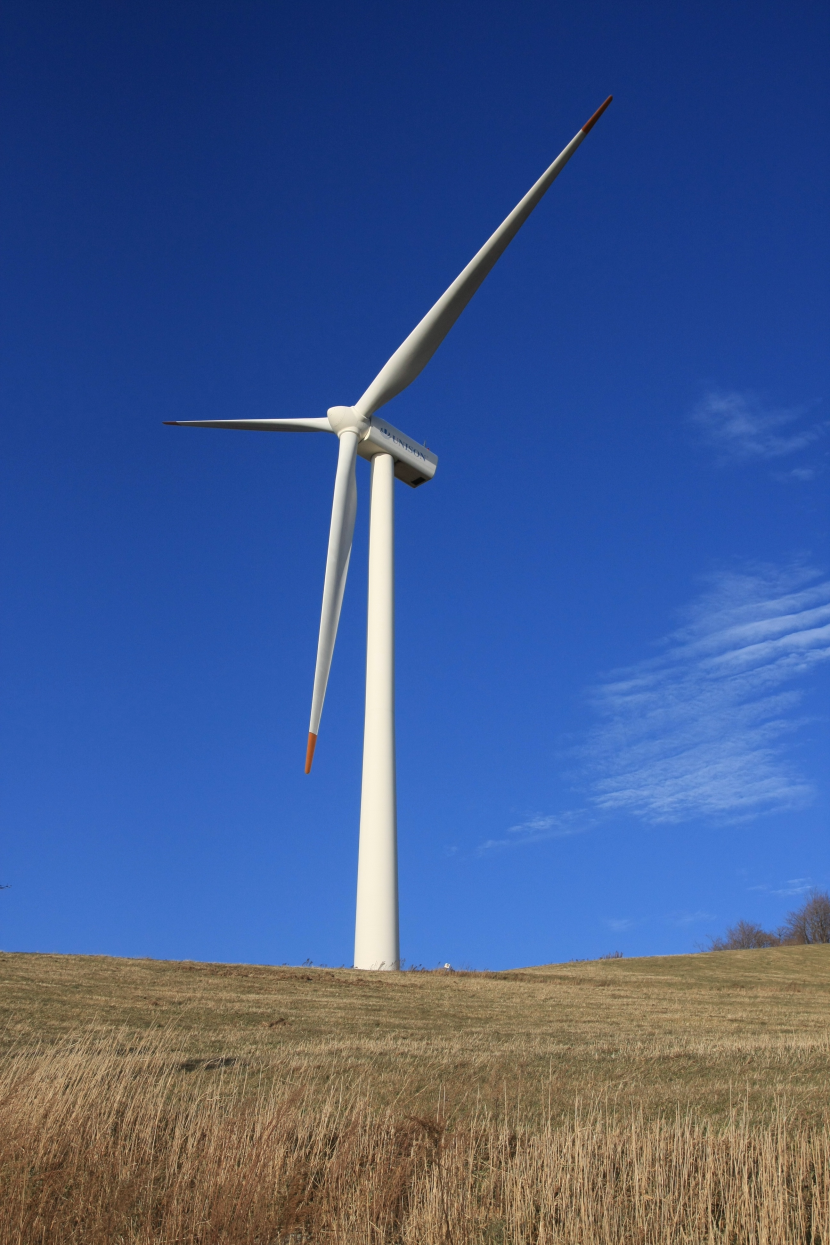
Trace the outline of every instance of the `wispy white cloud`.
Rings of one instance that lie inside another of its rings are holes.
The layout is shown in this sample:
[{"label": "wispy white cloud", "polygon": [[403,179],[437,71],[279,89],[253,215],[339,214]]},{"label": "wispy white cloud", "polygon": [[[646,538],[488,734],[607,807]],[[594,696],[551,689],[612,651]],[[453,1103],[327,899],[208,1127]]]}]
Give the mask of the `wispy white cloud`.
[{"label": "wispy white cloud", "polygon": [[699,910],[694,912],[684,912],[673,914],[669,919],[670,924],[681,928],[705,921],[711,921],[715,919],[715,914],[703,910]]},{"label": "wispy white cloud", "polygon": [[[724,573],[711,577],[704,592],[685,610],[682,625],[656,644],[660,654],[613,674],[594,688],[590,697],[599,721],[575,752],[586,805],[555,814],[536,814],[479,844],[474,852],[481,855],[584,833],[615,812],[629,813],[650,824],[676,823],[698,817],[735,821],[807,805],[815,789],[787,757],[787,741],[805,721],[800,707],[804,677],[830,658],[830,583],[803,565],[786,568],[764,567],[741,573]],[[783,888],[757,887],[775,894],[799,894],[811,888],[810,879],[790,879]],[[679,925],[715,919],[710,912],[678,913],[670,921]],[[621,932],[633,923],[626,918],[608,927]]]},{"label": "wispy white cloud", "polygon": [[[692,421],[700,429],[705,440],[716,450],[721,464],[734,461],[778,459],[806,449],[826,434],[828,426],[826,421],[805,422],[805,418],[815,406],[776,408],[765,407],[753,394],[714,391],[707,394],[692,413]],[[785,474],[795,479],[811,479],[816,473],[816,466],[795,468]]]},{"label": "wispy white cloud", "polygon": [[777,887],[766,884],[761,884],[749,887],[749,891],[757,891],[779,896],[791,896],[804,894],[813,889],[814,884],[810,878],[794,878],[787,881]]},{"label": "wispy white cloud", "polygon": [[556,814],[544,815],[536,815],[516,825],[509,827],[504,838],[487,840],[481,843],[476,850],[478,855],[497,850],[501,850],[552,839],[566,837],[583,833],[588,829],[593,819],[586,810],[572,810]]},{"label": "wispy white cloud", "polygon": [[786,758],[786,738],[800,726],[798,681],[830,656],[830,585],[808,569],[764,569],[742,574],[720,574],[689,608],[683,625],[661,642],[662,654],[613,675],[594,689],[593,702],[600,721],[580,751],[590,804],[602,812],[628,812],[650,823],[678,822],[702,815],[733,820],[805,805],[813,796],[813,787]]},{"label": "wispy white cloud", "polygon": [[698,910],[693,912],[683,911],[662,914],[651,913],[643,915],[638,919],[626,918],[606,918],[603,923],[614,932],[621,933],[644,925],[657,923],[680,928],[684,928],[705,922],[710,922],[716,919],[715,914],[704,910]]},{"label": "wispy white cloud", "polygon": [[808,878],[797,878],[795,879],[790,879],[781,887],[772,889],[773,894],[784,896],[788,896],[805,894],[813,889],[813,882]]}]

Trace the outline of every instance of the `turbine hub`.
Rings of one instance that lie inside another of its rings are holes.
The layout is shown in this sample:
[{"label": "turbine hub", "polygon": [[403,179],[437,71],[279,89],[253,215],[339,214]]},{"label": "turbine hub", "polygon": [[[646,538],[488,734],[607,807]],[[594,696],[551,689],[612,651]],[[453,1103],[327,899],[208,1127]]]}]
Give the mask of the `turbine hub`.
[{"label": "turbine hub", "polygon": [[342,406],[335,406],[327,410],[327,417],[334,432],[339,436],[346,431],[354,431],[361,440],[368,431],[370,426],[370,419],[366,416],[359,415],[354,407]]}]

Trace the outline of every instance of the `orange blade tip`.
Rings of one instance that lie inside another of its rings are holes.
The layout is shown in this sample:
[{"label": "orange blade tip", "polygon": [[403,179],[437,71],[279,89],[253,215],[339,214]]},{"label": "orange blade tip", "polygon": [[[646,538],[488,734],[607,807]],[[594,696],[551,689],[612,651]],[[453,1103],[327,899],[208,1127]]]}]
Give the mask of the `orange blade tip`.
[{"label": "orange blade tip", "polygon": [[311,770],[314,753],[317,739],[317,735],[309,731],[305,767],[305,773],[309,774]]},{"label": "orange blade tip", "polygon": [[599,108],[582,128],[582,132],[587,134],[592,128],[610,104],[612,102],[613,96],[609,96]]}]

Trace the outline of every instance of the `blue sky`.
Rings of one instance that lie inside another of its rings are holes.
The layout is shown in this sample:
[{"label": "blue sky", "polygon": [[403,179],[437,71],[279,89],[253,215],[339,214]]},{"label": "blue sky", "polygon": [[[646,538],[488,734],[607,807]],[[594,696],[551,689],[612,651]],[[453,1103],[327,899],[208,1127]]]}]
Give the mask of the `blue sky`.
[{"label": "blue sky", "polygon": [[365,641],[367,469],[359,462],[359,513],[351,571],[313,775],[302,774],[336,450],[333,439],[170,429],[161,420],[312,415],[356,400],[389,355],[604,97],[615,101],[500,261],[422,376],[383,413],[440,455],[433,484],[397,491],[398,750],[402,952],[409,963],[497,967],[622,952],[685,952],[740,916],[775,926],[811,885],[828,886],[828,670],[830,611],[826,9],[816,4],[279,4],[7,4],[3,12],[2,143],[7,189],[2,206],[0,725],[0,946],[11,949],[267,962],[349,963],[352,951]]}]

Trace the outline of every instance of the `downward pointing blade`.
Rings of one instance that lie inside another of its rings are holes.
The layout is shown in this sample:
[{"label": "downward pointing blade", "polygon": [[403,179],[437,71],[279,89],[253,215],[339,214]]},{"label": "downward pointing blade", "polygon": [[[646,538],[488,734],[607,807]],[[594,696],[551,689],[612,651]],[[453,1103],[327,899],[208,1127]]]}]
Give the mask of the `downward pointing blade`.
[{"label": "downward pointing blade", "polygon": [[611,102],[610,96],[570,142],[391,357],[354,407],[361,416],[369,416],[407,387],[421,372],[508,245],[587,134]]},{"label": "downward pointing blade", "polygon": [[357,498],[355,472],[357,433],[345,430],[340,437],[322,607],[305,772],[310,773],[333,654],[349,563],[355,520]]}]

